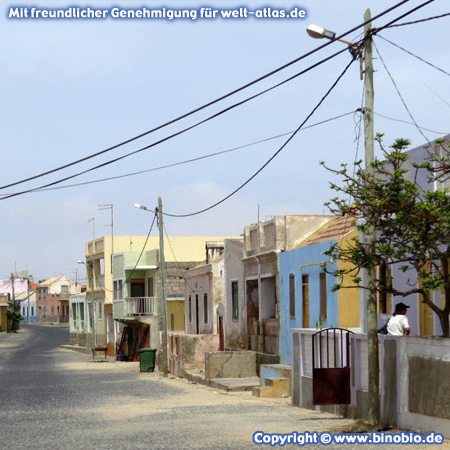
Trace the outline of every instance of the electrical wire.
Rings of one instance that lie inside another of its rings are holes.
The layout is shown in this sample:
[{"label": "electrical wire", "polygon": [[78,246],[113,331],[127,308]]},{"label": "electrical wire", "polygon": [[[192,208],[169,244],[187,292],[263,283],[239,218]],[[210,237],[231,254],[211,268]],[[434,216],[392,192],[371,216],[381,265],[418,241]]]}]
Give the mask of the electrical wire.
[{"label": "electrical wire", "polygon": [[372,28],[371,33],[371,34],[375,34],[382,30],[387,28],[391,28],[394,24],[403,18],[408,16],[417,11],[421,9],[429,4],[434,2],[436,0],[427,0],[427,1],[410,10],[407,12],[381,27],[377,28]]},{"label": "electrical wire", "polygon": [[399,89],[397,84],[394,79],[391,73],[387,67],[374,41],[373,43],[374,47],[381,62],[388,75],[392,82],[397,93],[407,112],[415,126],[419,132],[424,138],[428,143],[431,147],[431,142],[423,132],[422,130],[417,123],[405,101]]},{"label": "electrical wire", "polygon": [[404,26],[416,24],[438,19],[450,16],[450,13],[446,13],[441,15],[440,15],[418,20],[404,23],[392,25],[391,25],[387,28],[391,28]]},{"label": "electrical wire", "polygon": [[278,156],[297,134],[301,129],[305,123],[309,120],[330,94],[348,70],[355,60],[354,56],[339,76],[333,83],[326,93],[294,132],[274,154],[250,177],[242,184],[228,195],[207,208],[188,214],[175,214],[163,213],[167,216],[172,217],[189,217],[201,214],[214,208],[227,200],[233,196],[249,183],[266,167]]},{"label": "electrical wire", "polygon": [[450,73],[444,70],[429,62],[417,55],[407,50],[399,45],[380,35],[377,35],[377,37],[382,39],[387,42],[403,51],[428,65],[437,70],[443,73],[448,76],[450,76]]},{"label": "electrical wire", "polygon": [[[88,160],[113,150],[164,128],[196,113],[240,92],[264,80],[325,48],[335,42],[333,39],[324,44],[279,67],[264,75],[240,87],[205,104],[152,129],[133,137],[113,146],[107,148],[95,153],[47,171],[0,187],[0,189],[4,189],[10,187],[48,175]],[[370,19],[375,20],[383,16],[409,2],[411,0],[403,0]],[[358,25],[336,37],[336,40],[342,38],[364,26],[368,21]]]},{"label": "electrical wire", "polygon": [[[291,134],[295,131],[288,132],[256,141],[240,146],[217,152],[178,162],[157,167],[144,170],[121,175],[110,177],[79,183],[54,187],[39,189],[32,192],[40,192],[63,189],[87,185],[134,176],[149,172],[162,170],[168,168],[174,167],[221,155],[243,149],[283,137]],[[355,113],[355,111],[351,111],[322,121],[321,121],[305,127],[301,131],[321,125],[350,115]],[[3,195],[10,195],[9,193]]]},{"label": "electrical wire", "polygon": [[[404,123],[415,126],[416,125],[412,122],[387,116],[379,113],[374,112],[375,115],[382,117],[386,119],[398,122]],[[419,128],[426,131],[437,134],[441,135],[441,136],[446,134],[449,132],[440,132],[436,131],[423,127],[420,126]]]},{"label": "electrical wire", "polygon": [[207,118],[195,124],[183,129],[147,146],[108,161],[98,165],[77,173],[38,187],[3,196],[0,201],[35,191],[44,188],[50,187],[60,183],[106,166],[119,161],[133,155],[154,147],[171,139],[195,128],[202,124],[207,122],[227,112],[264,94],[296,78],[330,60],[347,50],[346,47],[328,57],[300,72],[267,89],[230,106]]}]

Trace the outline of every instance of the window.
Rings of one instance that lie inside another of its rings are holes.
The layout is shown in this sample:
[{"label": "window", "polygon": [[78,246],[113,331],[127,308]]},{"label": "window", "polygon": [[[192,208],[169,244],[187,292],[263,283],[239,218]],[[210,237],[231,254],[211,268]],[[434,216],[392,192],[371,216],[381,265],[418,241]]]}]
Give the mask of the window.
[{"label": "window", "polygon": [[67,285],[62,285],[61,288],[61,293],[64,294],[69,294],[69,286]]},{"label": "window", "polygon": [[77,322],[77,314],[76,309],[77,311],[77,305],[76,303],[72,303],[72,311],[70,319],[71,319],[71,326],[72,330],[74,330],[78,329]]},{"label": "window", "polygon": [[231,284],[232,304],[232,320],[234,321],[238,321],[239,319],[239,308],[238,287],[238,281],[232,281]]},{"label": "window", "polygon": [[26,316],[25,307],[23,307],[22,310],[22,316]]},{"label": "window", "polygon": [[99,320],[103,320],[103,302],[99,301],[98,304],[98,318]]},{"label": "window", "polygon": [[31,316],[34,316],[34,306],[32,306],[31,309]]},{"label": "window", "polygon": [[189,296],[189,300],[188,305],[189,309],[188,313],[189,311],[189,323],[192,323],[192,301],[191,296]]},{"label": "window", "polygon": [[391,270],[391,266],[385,264],[381,264],[378,268],[378,275],[380,290],[378,293],[378,313],[388,314],[391,312],[392,294],[386,291],[391,288],[392,282]]},{"label": "window", "polygon": [[205,324],[208,323],[208,294],[206,293],[204,293],[204,322]]},{"label": "window", "polygon": [[320,317],[323,321],[327,319],[327,292],[326,273],[321,271],[320,276]]},{"label": "window", "polygon": [[302,324],[303,328],[309,328],[309,275],[302,275]]},{"label": "window", "polygon": [[290,315],[291,319],[294,319],[295,317],[295,276],[294,274],[290,274],[289,279],[289,288],[290,308]]},{"label": "window", "polygon": [[148,287],[147,285],[148,291],[148,297],[154,297],[154,278],[152,277],[150,278],[148,278]]},{"label": "window", "polygon": [[51,315],[54,315],[54,308],[52,305],[51,310]]},{"label": "window", "polygon": [[113,300],[121,300],[122,298],[122,285],[123,281],[121,280],[117,280],[113,281]]}]

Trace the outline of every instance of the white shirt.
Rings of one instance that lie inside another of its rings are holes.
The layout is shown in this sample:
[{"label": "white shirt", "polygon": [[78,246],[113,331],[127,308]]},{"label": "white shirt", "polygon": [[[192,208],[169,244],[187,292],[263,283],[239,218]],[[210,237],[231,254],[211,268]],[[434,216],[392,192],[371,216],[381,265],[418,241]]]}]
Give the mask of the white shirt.
[{"label": "white shirt", "polygon": [[388,326],[387,324],[388,335],[401,336],[405,335],[404,330],[409,327],[410,329],[408,320],[406,316],[404,315],[398,314],[394,316],[393,316],[389,319]]}]

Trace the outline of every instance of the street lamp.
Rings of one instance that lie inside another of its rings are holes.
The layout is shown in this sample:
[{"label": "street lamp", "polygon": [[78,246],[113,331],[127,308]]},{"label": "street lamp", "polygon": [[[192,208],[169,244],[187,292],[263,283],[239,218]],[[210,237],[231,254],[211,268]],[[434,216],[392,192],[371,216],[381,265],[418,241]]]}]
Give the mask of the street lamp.
[{"label": "street lamp", "polygon": [[353,42],[340,38],[336,38],[336,33],[332,31],[328,30],[317,25],[312,24],[307,27],[307,32],[310,37],[317,39],[321,39],[326,38],[332,40],[338,40],[345,43],[350,46],[357,46],[357,44]]},{"label": "street lamp", "polygon": [[[314,38],[327,38],[331,40],[339,40],[347,44],[352,55],[360,59],[360,63],[364,62],[364,70],[361,69],[361,77],[364,72],[364,94],[365,100],[364,113],[365,161],[365,167],[368,174],[373,174],[374,150],[374,118],[373,111],[374,105],[373,70],[372,56],[371,13],[367,8],[364,17],[364,54],[362,54],[362,46],[336,37],[336,33],[322,28],[316,25],[310,25],[307,29],[307,33]],[[368,364],[369,404],[368,419],[371,424],[378,425],[380,417],[379,386],[379,372],[377,322],[377,302],[375,288],[375,267],[367,270],[368,297],[367,301],[366,324],[368,351]],[[374,251],[374,232],[372,228],[367,236],[367,244],[373,255]]]}]

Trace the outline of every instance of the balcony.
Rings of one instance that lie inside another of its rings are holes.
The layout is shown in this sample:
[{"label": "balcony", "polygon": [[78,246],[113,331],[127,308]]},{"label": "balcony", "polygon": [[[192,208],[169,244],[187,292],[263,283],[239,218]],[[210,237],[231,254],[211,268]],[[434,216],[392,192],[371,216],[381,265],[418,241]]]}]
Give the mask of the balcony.
[{"label": "balcony", "polygon": [[150,315],[151,316],[156,315],[156,297],[126,297],[124,304],[124,316],[127,317],[146,316]]}]

